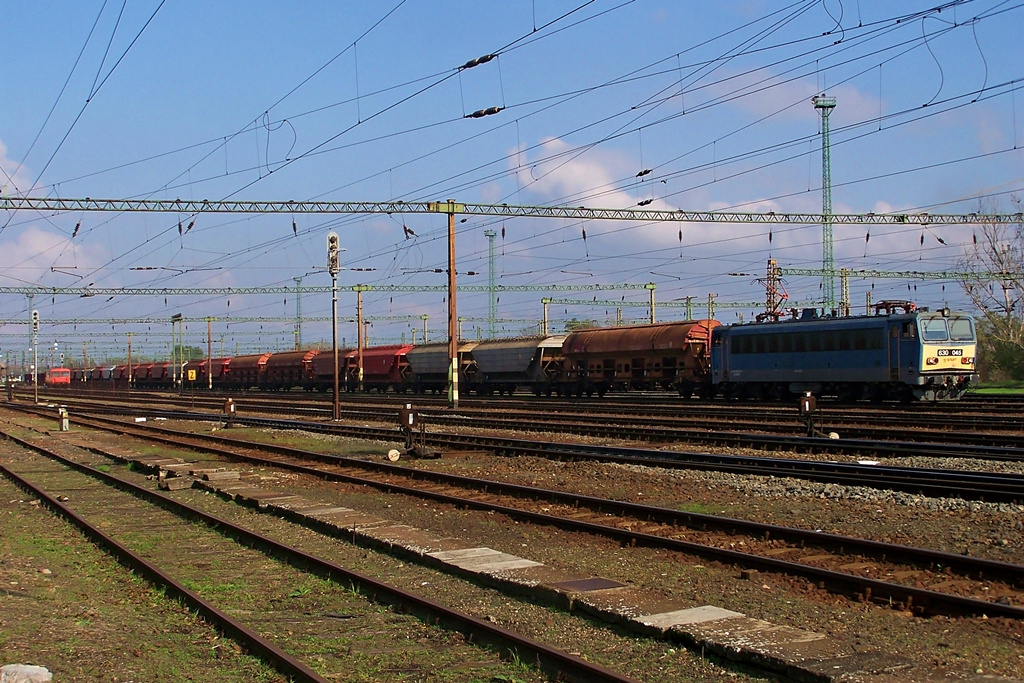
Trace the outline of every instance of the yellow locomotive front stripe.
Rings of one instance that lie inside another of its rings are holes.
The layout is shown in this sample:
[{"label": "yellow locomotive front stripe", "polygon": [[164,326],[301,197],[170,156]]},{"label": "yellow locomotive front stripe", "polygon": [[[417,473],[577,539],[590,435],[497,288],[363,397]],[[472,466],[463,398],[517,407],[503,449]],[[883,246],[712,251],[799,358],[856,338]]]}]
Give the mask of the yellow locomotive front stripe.
[{"label": "yellow locomotive front stripe", "polygon": [[921,368],[923,372],[973,370],[975,364],[976,344],[954,346],[930,345],[923,347],[923,362]]}]

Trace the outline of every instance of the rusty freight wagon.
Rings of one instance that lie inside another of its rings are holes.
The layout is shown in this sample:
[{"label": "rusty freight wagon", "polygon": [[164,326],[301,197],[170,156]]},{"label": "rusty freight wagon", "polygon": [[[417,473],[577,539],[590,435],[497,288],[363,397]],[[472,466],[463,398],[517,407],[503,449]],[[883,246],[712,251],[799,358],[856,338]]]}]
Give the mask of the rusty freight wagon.
[{"label": "rusty freight wagon", "polygon": [[720,325],[717,321],[707,319],[656,324],[579,330],[566,336],[562,349],[565,360],[565,388],[576,395],[604,395],[607,391],[673,389],[686,398],[698,392],[701,396],[710,390],[710,361],[709,354],[711,330]]}]

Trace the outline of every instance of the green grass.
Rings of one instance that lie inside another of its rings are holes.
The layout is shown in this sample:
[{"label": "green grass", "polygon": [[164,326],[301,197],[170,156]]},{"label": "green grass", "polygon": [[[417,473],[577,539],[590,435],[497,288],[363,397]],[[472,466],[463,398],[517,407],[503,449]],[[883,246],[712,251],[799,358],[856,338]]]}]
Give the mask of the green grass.
[{"label": "green grass", "polygon": [[1017,395],[1024,394],[1024,382],[1016,381],[1005,381],[1003,382],[988,382],[979,384],[977,387],[972,388],[970,393],[982,395]]},{"label": "green grass", "polygon": [[702,503],[692,502],[694,503],[684,503],[679,505],[678,509],[683,512],[689,512],[698,514],[715,515],[722,514],[723,511],[715,507]]}]

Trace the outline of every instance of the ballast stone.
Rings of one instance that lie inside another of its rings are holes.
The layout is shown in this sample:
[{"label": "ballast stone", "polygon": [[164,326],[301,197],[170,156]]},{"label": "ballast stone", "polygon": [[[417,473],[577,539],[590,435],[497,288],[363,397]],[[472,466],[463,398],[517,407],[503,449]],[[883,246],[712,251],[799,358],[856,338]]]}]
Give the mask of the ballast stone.
[{"label": "ballast stone", "polygon": [[53,679],[52,673],[44,667],[34,665],[14,664],[11,664],[0,667],[0,683],[50,683]]}]

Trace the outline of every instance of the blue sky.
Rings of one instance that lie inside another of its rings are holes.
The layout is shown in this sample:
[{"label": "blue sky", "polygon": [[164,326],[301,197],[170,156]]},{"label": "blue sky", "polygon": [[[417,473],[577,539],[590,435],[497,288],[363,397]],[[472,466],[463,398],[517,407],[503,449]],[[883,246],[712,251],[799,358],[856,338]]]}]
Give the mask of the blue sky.
[{"label": "blue sky", "polygon": [[[1009,210],[1024,186],[1023,3],[977,0],[945,4],[856,0],[697,3],[660,0],[456,2],[231,2],[226,1],[6,2],[0,51],[6,76],[0,86],[0,182],[4,193],[69,197],[375,201],[456,199],[462,202],[624,208],[651,199],[651,209],[821,212],[821,120],[810,99],[823,91],[839,101],[831,117],[834,212]],[[0,214],[0,286],[201,287],[305,285],[326,285],[324,236],[335,229],[345,249],[339,285],[443,285],[446,252],[443,216],[198,216],[187,234],[178,233],[193,217],[164,214],[43,215]],[[495,230],[496,278],[501,285],[656,283],[658,301],[705,300],[711,291],[723,302],[760,301],[766,259],[795,268],[821,267],[821,228],[729,225],[613,223],[470,217],[458,226],[458,271],[479,271],[461,282],[487,285],[489,230]],[[836,267],[905,271],[953,269],[972,228],[874,227],[835,227]],[[294,317],[294,296],[251,295],[232,297],[48,297],[34,302],[43,319],[192,316]],[[433,338],[443,337],[446,309],[443,293],[370,293],[363,299],[367,315],[411,317],[372,325],[370,342],[396,341],[428,315]],[[83,325],[43,331],[78,356],[85,338],[98,354],[116,354],[129,330],[142,352],[166,350],[168,326]],[[852,302],[908,297],[930,306],[963,303],[955,283],[853,279]],[[213,324],[228,353],[290,346],[291,324]],[[503,294],[497,306],[501,319],[539,319],[543,292]],[[614,307],[551,306],[553,327],[570,317],[613,320]],[[785,286],[794,302],[821,299],[818,279],[790,276]],[[487,294],[460,295],[459,315],[486,318]],[[25,296],[1,295],[2,318],[28,318]],[[306,294],[303,315],[329,316],[330,295]],[[330,340],[329,324],[307,323],[303,342]],[[646,301],[646,292],[609,292],[596,298]],[[717,318],[731,323],[756,311],[719,309]],[[355,296],[345,291],[339,300],[342,317],[354,314]],[[499,326],[502,335],[520,334],[528,325],[508,321]],[[457,67],[488,53],[498,57],[469,70]],[[464,116],[490,106],[503,111],[477,120]],[[18,336],[1,336],[0,349],[24,346]],[[0,335],[24,335],[25,326],[4,325]],[[646,316],[642,308],[623,308],[626,320]],[[682,318],[683,309],[663,309],[660,319]],[[339,336],[353,341],[354,325],[342,324]]]}]

